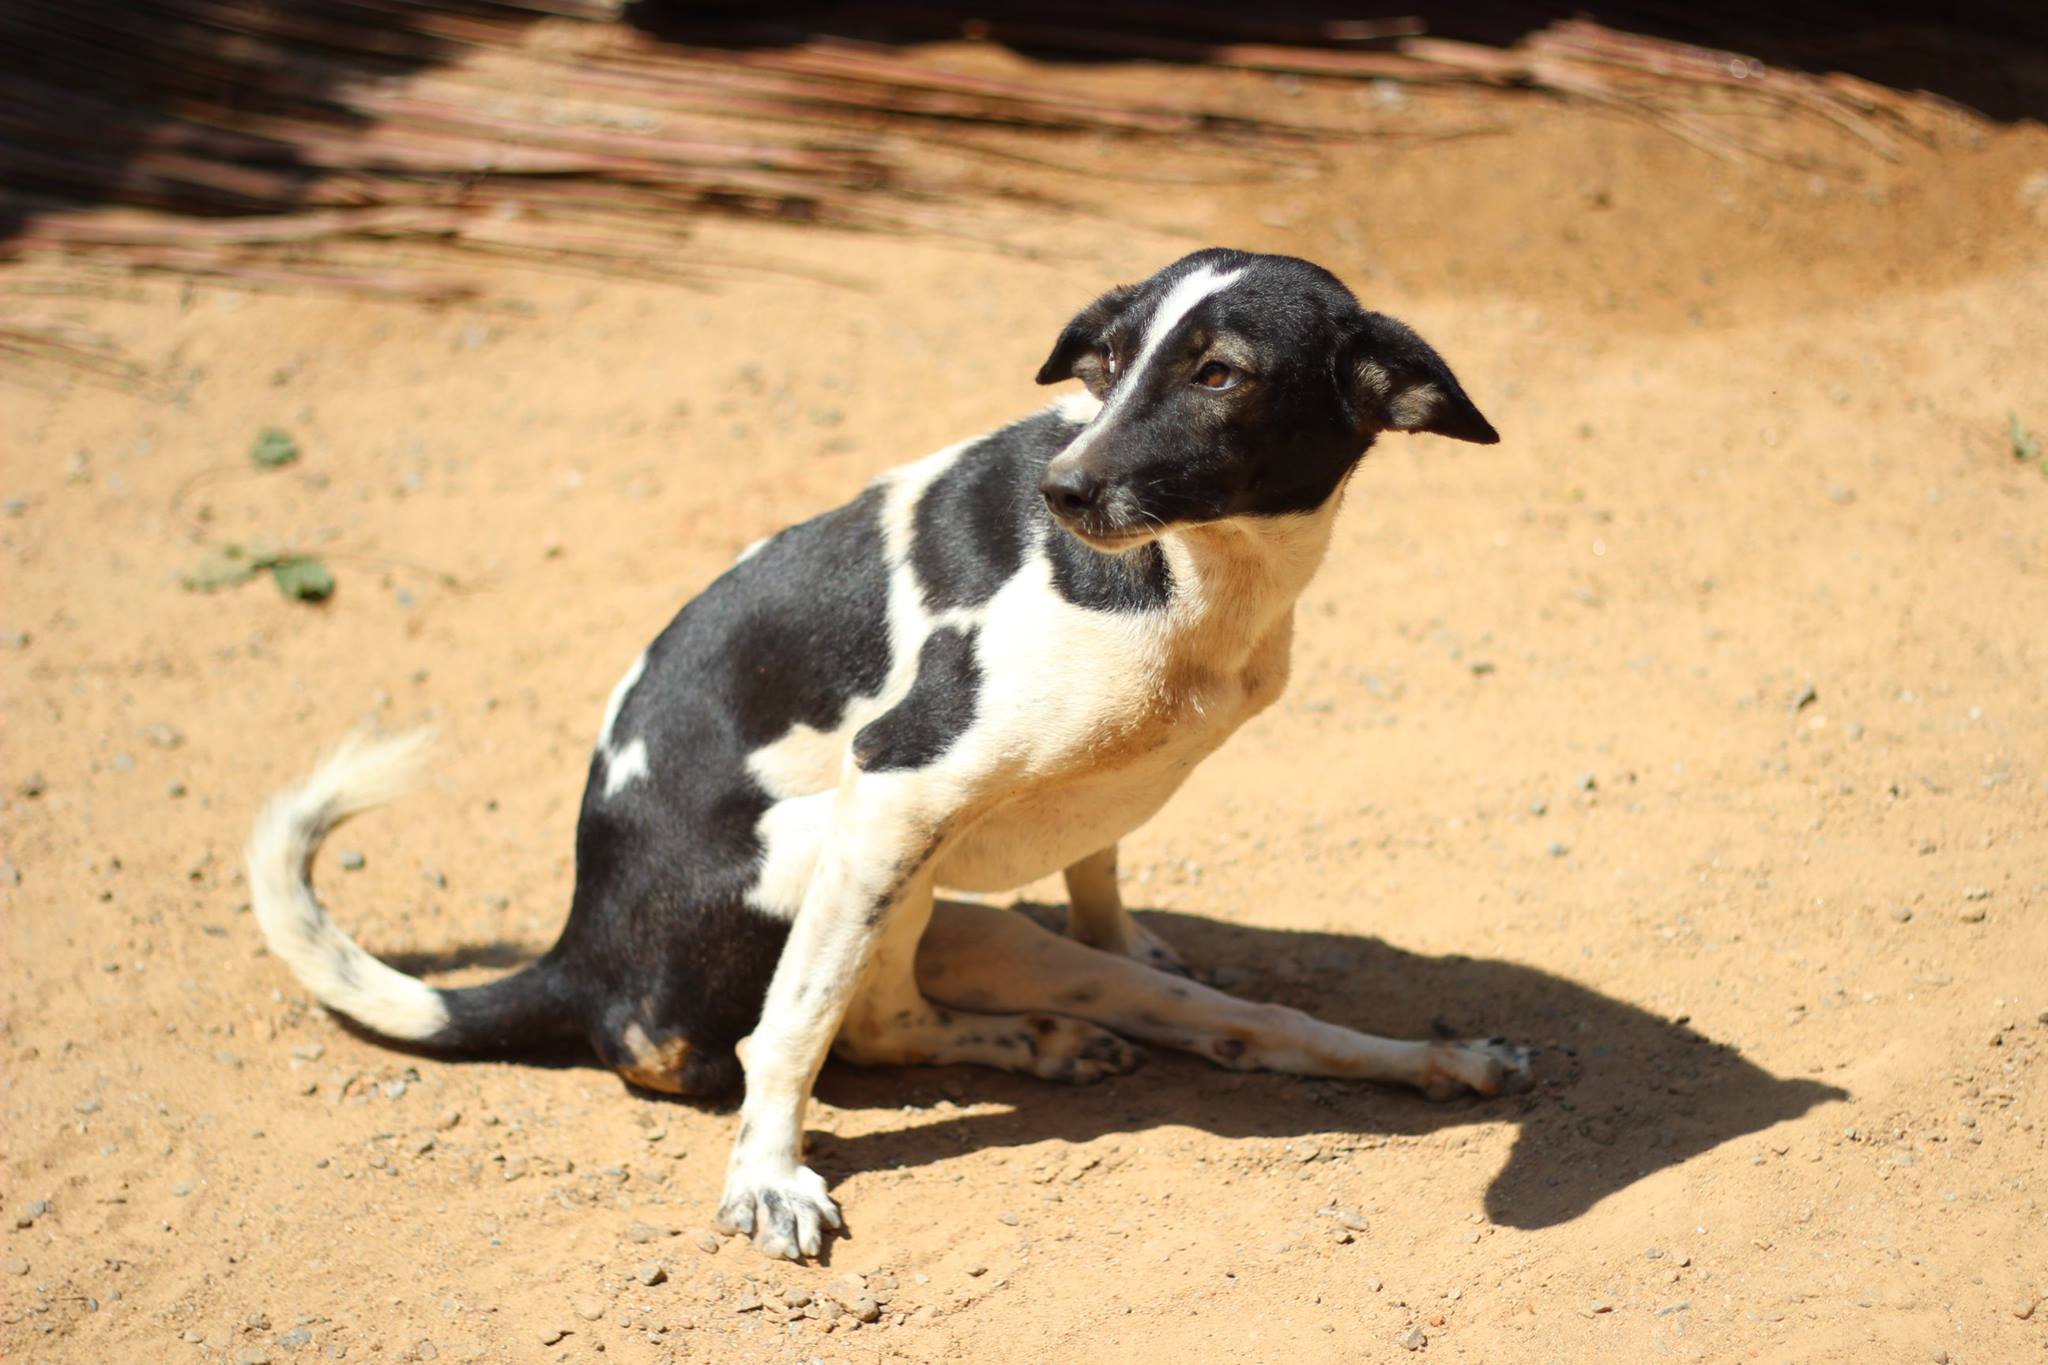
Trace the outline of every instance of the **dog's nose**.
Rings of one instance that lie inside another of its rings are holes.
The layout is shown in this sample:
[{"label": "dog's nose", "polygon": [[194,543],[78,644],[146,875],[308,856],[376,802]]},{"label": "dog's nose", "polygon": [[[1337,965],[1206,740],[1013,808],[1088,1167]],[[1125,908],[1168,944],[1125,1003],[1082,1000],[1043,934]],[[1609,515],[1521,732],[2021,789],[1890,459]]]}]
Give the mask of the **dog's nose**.
[{"label": "dog's nose", "polygon": [[1054,513],[1068,519],[1078,519],[1096,506],[1103,492],[1103,479],[1079,464],[1065,469],[1049,468],[1038,489]]}]

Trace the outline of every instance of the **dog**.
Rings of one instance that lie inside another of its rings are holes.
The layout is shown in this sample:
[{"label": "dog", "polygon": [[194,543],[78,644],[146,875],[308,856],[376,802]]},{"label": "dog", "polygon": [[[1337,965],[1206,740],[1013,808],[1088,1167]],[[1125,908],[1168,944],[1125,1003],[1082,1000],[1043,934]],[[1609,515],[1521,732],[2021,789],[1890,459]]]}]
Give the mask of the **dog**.
[{"label": "dog", "polygon": [[[633,1087],[700,1098],[745,1086],[717,1224],[776,1257],[815,1257],[842,1214],[800,1152],[808,1094],[829,1051],[860,1065],[979,1064],[1077,1084],[1132,1070],[1142,1042],[1195,1052],[1224,1067],[1406,1083],[1436,1097],[1514,1089],[1528,1078],[1527,1052],[1502,1041],[1430,1042],[1377,1038],[1204,986],[1119,900],[1115,851],[1236,728],[1274,702],[1287,682],[1294,603],[1323,558],[1345,485],[1380,432],[1423,432],[1483,444],[1500,439],[1437,353],[1403,323],[1364,309],[1335,276],[1301,259],[1209,248],[1093,301],[1064,327],[1036,379],[1085,387],[1021,421],[886,473],[848,504],[759,541],[683,609],[627,670],[605,708],[578,821],[574,901],[558,943],[524,970],[475,988],[440,990],[372,958],[331,921],[310,887],[311,858],[340,820],[396,795],[422,755],[420,736],[351,740],[259,815],[246,856],[253,907],[271,948],[324,1004],[387,1038],[442,1052],[512,1054],[553,1038],[582,1038]],[[1063,870],[1071,903],[1064,937],[1009,909],[934,900],[934,890],[1005,891]]]}]

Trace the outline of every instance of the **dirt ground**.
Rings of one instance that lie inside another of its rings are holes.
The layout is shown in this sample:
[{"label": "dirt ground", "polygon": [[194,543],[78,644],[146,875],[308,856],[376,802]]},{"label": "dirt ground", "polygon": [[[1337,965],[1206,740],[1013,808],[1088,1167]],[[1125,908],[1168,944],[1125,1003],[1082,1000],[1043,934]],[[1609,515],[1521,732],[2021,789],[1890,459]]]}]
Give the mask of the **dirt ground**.
[{"label": "dirt ground", "polygon": [[[1987,126],[1891,165],[1829,145],[1826,167],[1716,160],[1657,130],[1547,103],[1414,98],[1401,117],[1495,125],[1486,137],[1332,145],[1319,173],[1120,186],[1130,156],[1090,145],[1037,177],[1092,209],[1017,219],[1029,255],[959,243],[712,225],[705,241],[848,278],[857,288],[775,273],[709,290],[507,274],[488,304],[451,309],[140,282],[44,304],[107,332],[171,383],[146,399],[45,370],[0,376],[1,905],[0,1353],[27,1361],[919,1361],[1790,1360],[2005,1362],[2048,1357],[2048,871],[2048,476],[2014,456],[2009,417],[2048,431],[2048,132]],[[1388,439],[1354,480],[1329,562],[1302,605],[1293,685],[1124,847],[1128,900],[1232,989],[1386,1033],[1508,1033],[1540,1047],[1534,1094],[1442,1105],[1374,1086],[1228,1074],[1173,1054],[1087,1092],[973,1070],[826,1072],[813,1118],[815,1159],[849,1212],[826,1265],[792,1267],[707,1236],[732,1116],[634,1094],[587,1064],[436,1062],[345,1032],[266,954],[247,909],[237,854],[257,803],[360,721],[441,728],[433,783],[333,840],[318,875],[337,917],[374,951],[445,981],[481,980],[548,946],[566,908],[579,787],[606,693],[644,641],[754,537],[850,496],[876,471],[1036,407],[1030,376],[1073,308],[1210,242],[1310,256],[1436,342],[1506,439],[1495,449]],[[324,607],[288,603],[264,581],[206,597],[178,586],[208,542],[267,538],[327,554],[340,588]],[[853,1276],[884,1310],[875,1323],[783,1304]],[[247,449],[269,425],[298,436],[300,463],[259,473]]]}]

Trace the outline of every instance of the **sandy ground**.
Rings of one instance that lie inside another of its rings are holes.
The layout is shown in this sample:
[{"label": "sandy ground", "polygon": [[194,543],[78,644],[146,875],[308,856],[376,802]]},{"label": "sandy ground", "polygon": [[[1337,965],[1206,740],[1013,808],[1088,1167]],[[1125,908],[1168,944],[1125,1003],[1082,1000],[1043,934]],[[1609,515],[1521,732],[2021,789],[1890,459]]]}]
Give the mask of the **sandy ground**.
[{"label": "sandy ground", "polygon": [[[1046,175],[1101,211],[1015,224],[1035,257],[954,244],[713,227],[706,240],[849,276],[859,289],[773,276],[709,291],[508,275],[492,305],[450,310],[144,283],[50,305],[108,332],[171,382],[148,400],[45,372],[0,376],[4,978],[0,978],[0,1352],[17,1361],[1322,1360],[2029,1360],[2047,1355],[2048,1039],[2048,477],[2012,456],[2007,414],[2048,426],[2048,216],[2025,188],[2048,164],[2048,134],[2024,125],[1841,171],[1718,162],[1657,131],[1539,104],[1423,105],[1412,116],[1497,122],[1492,137],[1333,147],[1320,174],[1116,193],[1103,177]],[[320,885],[366,946],[442,980],[479,980],[546,947],[565,909],[584,756],[613,680],[670,613],[756,536],[849,496],[875,471],[1035,407],[1029,377],[1069,312],[1100,289],[1212,241],[1314,257],[1437,342],[1507,439],[1495,449],[1388,440],[1354,481],[1330,561],[1302,605],[1294,684],[1124,848],[1129,900],[1234,989],[1386,1033],[1510,1033],[1542,1049],[1533,1095],[1441,1105],[1373,1086],[1226,1074],[1179,1056],[1081,1093],[983,1071],[826,1072],[814,1148],[852,1223],[824,1266],[793,1268],[707,1237],[731,1116],[636,1095],[588,1065],[434,1062],[344,1032],[264,951],[246,909],[237,853],[256,804],[353,724],[435,721],[445,736],[432,784],[330,844]],[[341,586],[324,608],[287,603],[264,581],[208,597],[178,587],[209,541],[267,538],[326,552]],[[884,1309],[874,1324],[783,1304],[853,1277]],[[258,474],[245,452],[273,424],[301,439],[299,465]]]}]

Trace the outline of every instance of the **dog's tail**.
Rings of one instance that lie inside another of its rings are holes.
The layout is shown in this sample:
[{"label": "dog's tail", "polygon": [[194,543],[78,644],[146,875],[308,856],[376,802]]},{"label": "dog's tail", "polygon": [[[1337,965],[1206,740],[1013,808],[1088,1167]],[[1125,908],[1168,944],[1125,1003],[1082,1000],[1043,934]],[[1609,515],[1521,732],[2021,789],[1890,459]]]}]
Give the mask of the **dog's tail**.
[{"label": "dog's tail", "polygon": [[258,815],[245,855],[254,912],[270,948],[323,1004],[384,1036],[437,1051],[464,1052],[494,1051],[562,1036],[572,1031],[573,1015],[554,962],[548,957],[503,979],[473,988],[442,990],[399,971],[366,952],[330,919],[310,884],[310,861],[328,834],[349,817],[398,797],[421,765],[432,735],[423,730],[381,739],[359,734],[344,741],[306,780],[276,795]]}]

